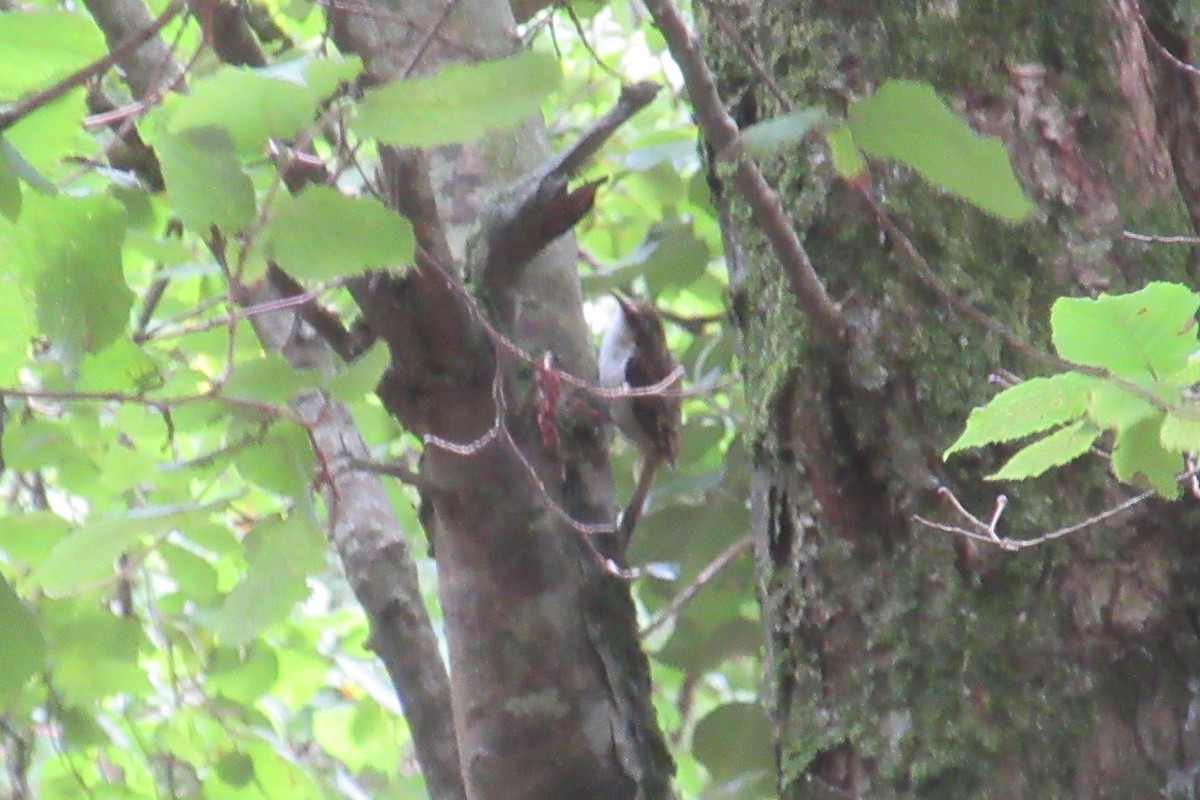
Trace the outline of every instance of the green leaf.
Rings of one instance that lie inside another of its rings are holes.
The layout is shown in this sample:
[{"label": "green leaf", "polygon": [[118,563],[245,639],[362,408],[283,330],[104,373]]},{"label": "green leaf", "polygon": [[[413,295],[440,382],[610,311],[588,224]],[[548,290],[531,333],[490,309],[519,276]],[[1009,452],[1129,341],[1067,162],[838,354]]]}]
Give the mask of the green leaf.
[{"label": "green leaf", "polygon": [[16,697],[31,676],[41,671],[45,667],[46,645],[38,617],[18,596],[4,577],[0,574],[0,631],[4,631],[4,646],[0,648],[0,709]]},{"label": "green leaf", "polygon": [[280,197],[265,231],[266,240],[280,266],[299,280],[322,280],[360,273],[373,268],[399,269],[412,260],[415,241],[410,223],[372,197],[349,198],[330,187],[312,187],[297,197]]},{"label": "green leaf", "polygon": [[644,275],[651,294],[656,295],[667,287],[681,287],[689,284],[705,273],[709,258],[708,246],[695,235],[689,225],[672,226],[665,231],[656,231],[653,235],[653,249],[643,266]]},{"label": "green leaf", "polygon": [[26,93],[46,88],[85,66],[105,53],[104,41],[95,25],[81,13],[33,11],[11,11],[0,15],[0,98],[8,100]]},{"label": "green leaf", "polygon": [[171,116],[168,128],[172,134],[179,135],[189,130],[211,126],[226,129],[240,152],[261,152],[268,139],[291,140],[312,123],[319,96],[304,85],[268,76],[258,71],[236,67],[226,66],[195,84]]},{"label": "green leaf", "polygon": [[861,151],[855,142],[853,133],[848,125],[839,125],[826,133],[825,138],[830,151],[834,166],[838,173],[844,178],[852,181],[861,177],[866,170],[867,165]]},{"label": "green leaf", "polygon": [[0,552],[4,552],[14,562],[26,568],[36,568],[44,561],[54,546],[70,532],[71,524],[51,511],[47,510],[0,517]]},{"label": "green leaf", "polygon": [[757,123],[742,130],[740,136],[747,155],[756,158],[769,156],[788,145],[799,142],[818,124],[828,119],[826,111],[821,108],[807,108]]},{"label": "green leaf", "polygon": [[1102,431],[1088,421],[1082,420],[1063,428],[1023,448],[1016,454],[997,472],[989,476],[987,480],[1018,480],[1037,476],[1052,468],[1066,464],[1088,451]]},{"label": "green leaf", "polygon": [[326,388],[334,397],[346,403],[353,403],[374,392],[384,372],[391,363],[387,347],[377,344],[339,372],[329,382]]},{"label": "green leaf", "polygon": [[57,544],[46,560],[34,574],[34,579],[50,596],[62,596],[88,588],[113,576],[115,562],[120,555],[136,545],[146,536],[161,537],[173,529],[183,527],[198,514],[204,515],[208,513],[192,505],[143,507],[91,521]]},{"label": "green leaf", "polygon": [[160,386],[163,380],[159,365],[145,348],[138,347],[128,340],[123,339],[113,343],[95,355],[84,359],[75,388],[87,392],[116,392],[139,393]]},{"label": "green leaf", "polygon": [[1155,282],[1138,291],[1121,295],[1102,294],[1097,298],[1061,298],[1054,303],[1051,314],[1052,336],[1055,348],[1064,359],[1110,370],[1114,374],[1133,381],[1158,380],[1184,368],[1190,355],[1197,349],[1196,312],[1200,304],[1200,295],[1179,284]]},{"label": "green leaf", "polygon": [[944,459],[953,454],[967,449],[1000,442],[1010,441],[1046,430],[1081,417],[1087,409],[1091,394],[1100,383],[1099,379],[1074,372],[1070,372],[1046,378],[1033,378],[1003,391],[985,406],[972,410],[962,435],[942,454]]},{"label": "green leaf", "polygon": [[[346,84],[356,79],[363,69],[362,59],[357,56],[349,55],[337,58],[331,57],[320,57],[307,60],[290,62],[281,66],[285,68],[293,64],[301,65],[306,83],[319,98],[323,98],[331,94],[339,84]],[[282,67],[264,69],[264,73],[272,74]]]},{"label": "green leaf", "polygon": [[85,353],[96,353],[115,340],[126,327],[134,296],[124,281],[121,253],[126,217],[122,205],[106,197],[48,197],[35,194],[28,197],[18,225],[7,234],[8,248],[0,238],[8,269],[21,278],[19,291],[27,297],[31,285],[36,305],[36,319],[43,333],[59,348],[68,364],[76,363]]},{"label": "green leaf", "polygon": [[386,771],[394,760],[395,742],[397,738],[397,719],[387,713],[377,702],[370,701],[318,710],[313,716],[313,738],[330,755],[356,772],[368,767]]},{"label": "green leaf", "polygon": [[396,82],[368,91],[359,106],[357,118],[350,126],[358,135],[402,146],[427,147],[475,140],[491,130],[510,127],[539,112],[543,101],[560,83],[558,60],[549,54],[523,51],[512,57],[473,64],[452,64],[431,77]]},{"label": "green leaf", "polygon": [[[760,774],[765,777],[773,774],[773,744],[770,739],[769,730],[762,708],[752,703],[729,703],[718,707],[697,722],[693,738],[693,750],[697,759],[707,768],[715,781],[722,783],[748,774]],[[755,796],[752,792],[745,796]]]},{"label": "green leaf", "polygon": [[[55,179],[77,170],[78,166],[71,158],[98,153],[97,141],[86,134],[79,121],[88,114],[85,86],[70,91],[21,120],[4,133],[18,155],[14,158],[10,154],[10,161],[17,175],[30,186],[45,194],[56,194],[57,189],[48,175]],[[0,18],[13,16],[7,13]]]},{"label": "green leaf", "polygon": [[1162,446],[1176,453],[1200,453],[1200,404],[1192,401],[1167,413],[1161,427],[1160,438]]},{"label": "green leaf", "polygon": [[[1108,381],[1098,380],[1088,405],[1088,417],[1099,426],[1118,431],[1123,430],[1150,417],[1161,416],[1161,410],[1148,400],[1124,387]],[[1153,396],[1155,387],[1141,387],[1149,394]]]},{"label": "green leaf", "polygon": [[12,220],[16,219],[21,209],[21,188],[17,175],[16,160],[21,157],[4,136],[0,134],[0,213]]},{"label": "green leaf", "polygon": [[94,465],[86,451],[80,445],[70,420],[33,419],[21,424],[8,423],[3,431],[3,449],[6,465],[11,469],[31,471],[49,467],[60,468],[81,463]]},{"label": "green leaf", "polygon": [[160,135],[154,142],[161,165],[167,194],[175,212],[191,230],[205,237],[213,225],[229,233],[239,231],[249,225],[255,215],[255,195],[250,179],[242,170],[237,159],[234,141],[223,127],[190,128],[175,135]]},{"label": "green leaf", "polygon": [[314,465],[314,457],[307,434],[299,425],[285,420],[273,424],[260,443],[249,446],[239,451],[236,457],[237,470],[249,481],[281,495],[298,499],[306,497],[312,480]]},{"label": "green leaf", "polygon": [[206,689],[210,694],[228,699],[244,705],[250,705],[273,687],[279,678],[279,665],[276,651],[270,646],[260,641],[253,641],[243,648],[218,648],[210,660]]},{"label": "green leaf", "polygon": [[1159,438],[1161,414],[1156,418],[1143,420],[1119,432],[1115,438],[1111,460],[1113,474],[1124,483],[1133,484],[1140,475],[1162,496],[1172,499],[1179,497],[1180,487],[1175,477],[1182,473],[1184,464],[1182,455],[1178,451],[1172,452],[1164,447]]},{"label": "green leaf", "polygon": [[310,377],[300,372],[277,353],[269,353],[261,358],[240,362],[235,365],[228,379],[221,389],[222,396],[257,402],[270,406],[284,406],[301,389],[311,385]]},{"label": "green leaf", "polygon": [[[68,702],[87,707],[97,699],[119,692],[141,693],[149,691],[149,682],[138,662],[139,646],[145,641],[139,619],[116,617],[93,597],[43,602],[39,607],[47,643],[55,690],[60,691]],[[87,722],[81,735],[90,736]]]},{"label": "green leaf", "polygon": [[898,161],[911,167],[925,179],[957,195],[985,211],[1011,221],[1020,221],[1035,209],[1023,192],[1013,172],[1003,144],[998,137],[980,137],[957,115],[951,111],[928,84],[905,80],[892,80],[883,84],[872,96],[855,101],[848,110],[849,125],[858,146],[869,155]]},{"label": "green leaf", "polygon": [[286,618],[296,604],[308,595],[306,576],[323,565],[325,548],[323,537],[301,521],[297,514],[282,520],[272,520],[258,525],[247,539],[249,564],[246,576],[226,598],[215,620],[214,632],[220,641],[231,646],[240,646],[250,641],[268,626]]}]

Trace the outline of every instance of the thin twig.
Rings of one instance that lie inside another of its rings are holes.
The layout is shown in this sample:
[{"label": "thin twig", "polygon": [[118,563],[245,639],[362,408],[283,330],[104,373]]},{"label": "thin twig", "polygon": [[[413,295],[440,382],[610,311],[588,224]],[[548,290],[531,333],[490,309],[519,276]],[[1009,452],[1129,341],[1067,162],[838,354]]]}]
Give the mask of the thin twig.
[{"label": "thin twig", "polygon": [[1193,236],[1145,234],[1124,230],[1121,235],[1129,240],[1147,243],[1162,244],[1175,244],[1200,245],[1200,237]]},{"label": "thin twig", "polygon": [[746,535],[736,541],[722,552],[701,570],[691,584],[673,598],[663,611],[640,631],[639,638],[646,639],[668,622],[678,616],[681,610],[697,596],[701,590],[710,583],[734,561],[737,557],[750,548],[753,543],[753,535]]},{"label": "thin twig", "polygon": [[1064,527],[1030,539],[1014,539],[998,535],[997,529],[1001,515],[1007,504],[1007,498],[1003,495],[998,496],[994,513],[989,523],[985,524],[967,511],[948,488],[942,486],[938,491],[963,517],[971,522],[972,529],[932,521],[918,515],[913,515],[913,520],[928,527],[958,535],[995,546],[1010,552],[1014,552],[1036,546],[1063,537],[1104,521],[1122,513],[1152,497],[1156,491],[1148,490],[1098,514]]}]

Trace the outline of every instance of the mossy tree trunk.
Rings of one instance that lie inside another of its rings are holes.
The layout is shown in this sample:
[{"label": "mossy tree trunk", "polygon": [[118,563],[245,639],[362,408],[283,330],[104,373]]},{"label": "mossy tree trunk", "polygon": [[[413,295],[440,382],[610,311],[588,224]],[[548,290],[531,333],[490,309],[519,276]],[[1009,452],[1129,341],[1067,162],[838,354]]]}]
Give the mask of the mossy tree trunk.
[{"label": "mossy tree trunk", "polygon": [[[853,325],[849,348],[821,348],[719,164],[711,182],[726,232],[735,317],[741,331],[756,474],[752,497],[782,798],[1095,798],[1196,797],[1200,767],[1200,540],[1195,501],[1153,502],[1107,524],[1016,554],[984,549],[913,522],[914,514],[950,521],[951,514],[936,490],[945,485],[971,510],[987,518],[1000,491],[1010,496],[1002,532],[1029,537],[1091,515],[1133,493],[1111,481],[1099,456],[1017,486],[984,483],[1005,452],[940,460],[972,408],[996,393],[987,376],[1000,367],[1029,378],[1042,370],[997,336],[938,300],[850,187],[836,180],[822,146],[806,144],[765,165],[784,198],[821,276]],[[1198,214],[1197,78],[1171,64],[1154,42],[1193,62],[1194,25],[1170,15],[1187,4],[1100,0],[1010,3],[846,0],[734,0],[717,4],[722,21],[700,4],[698,22],[725,99],[742,126],[780,114],[781,106],[717,22],[727,22],[796,106],[821,106],[836,113],[890,77],[926,81],[980,132],[1001,137],[1038,214],[1022,225],[999,222],[888,164],[871,165],[876,194],[951,290],[1039,349],[1047,349],[1049,306],[1057,296],[1129,291],[1157,278],[1195,284],[1196,253],[1186,245],[1136,242],[1122,232],[1192,233]]]}]

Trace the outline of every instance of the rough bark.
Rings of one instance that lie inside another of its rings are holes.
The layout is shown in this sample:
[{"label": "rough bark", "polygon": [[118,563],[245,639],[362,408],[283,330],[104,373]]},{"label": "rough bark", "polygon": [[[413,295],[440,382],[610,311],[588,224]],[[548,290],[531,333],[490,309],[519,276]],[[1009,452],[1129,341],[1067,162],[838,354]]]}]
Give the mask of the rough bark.
[{"label": "rough bark", "polygon": [[[495,244],[528,236],[530,219],[554,219],[575,196],[557,183],[524,212],[509,213],[531,196],[529,176],[549,159],[541,123],[529,122],[514,133],[488,135],[482,143],[433,155],[384,151],[384,181],[397,207],[413,220],[425,257],[405,276],[377,273],[350,287],[367,321],[389,348],[392,362],[379,391],[386,408],[427,443],[421,467],[424,518],[434,546],[451,664],[451,692],[463,774],[471,798],[662,798],[669,793],[671,762],[650,706],[648,663],[637,642],[633,605],[626,584],[601,565],[602,541],[581,528],[613,521],[615,507],[602,422],[594,397],[567,392],[558,408],[559,447],[549,443],[535,422],[536,399],[531,365],[498,337],[507,336],[534,359],[551,350],[563,370],[594,383],[597,369],[583,320],[573,241],[557,228],[537,232],[542,237],[497,256]],[[373,15],[334,10],[333,35],[341,48],[362,55],[372,82],[434,71],[447,61],[509,55],[519,43],[507,3],[480,0],[447,6],[439,3],[376,4]],[[467,253],[479,305],[468,298],[450,254]],[[481,227],[469,248],[461,230],[478,219]]]},{"label": "rough bark", "polygon": [[[1095,459],[1023,485],[993,487],[980,479],[997,465],[995,452],[940,461],[971,408],[995,393],[986,376],[1000,366],[1031,378],[1039,367],[939,299],[879,228],[858,193],[835,178],[820,146],[806,145],[765,166],[786,200],[813,263],[850,323],[849,348],[826,347],[802,313],[722,165],[712,166],[711,183],[723,219],[736,319],[741,332],[756,468],[752,497],[782,798],[1192,797],[1197,789],[1200,680],[1195,514],[1188,503],[1151,505],[1108,525],[1017,555],[985,551],[917,526],[912,514],[947,518],[935,488],[947,485],[972,509],[986,516],[999,489],[1010,495],[1006,532],[1035,534],[1088,515],[1126,496]],[[1123,239],[1122,230],[1187,234],[1197,217],[1195,196],[1196,77],[1173,66],[1145,37],[1131,0],[1002,3],[742,1],[715,4],[794,104],[843,111],[849,101],[894,76],[928,81],[981,132],[1002,137],[1038,214],[1018,227],[994,220],[888,164],[872,164],[872,177],[888,212],[932,263],[944,285],[1035,345],[1046,348],[1049,305],[1056,296],[1136,289],[1150,279],[1189,280],[1197,268],[1187,246],[1148,245]],[[742,126],[776,115],[781,107],[708,12],[699,17],[724,100]],[[1177,58],[1189,59],[1193,29],[1171,16],[1177,4],[1159,3],[1145,11],[1150,28]]]}]

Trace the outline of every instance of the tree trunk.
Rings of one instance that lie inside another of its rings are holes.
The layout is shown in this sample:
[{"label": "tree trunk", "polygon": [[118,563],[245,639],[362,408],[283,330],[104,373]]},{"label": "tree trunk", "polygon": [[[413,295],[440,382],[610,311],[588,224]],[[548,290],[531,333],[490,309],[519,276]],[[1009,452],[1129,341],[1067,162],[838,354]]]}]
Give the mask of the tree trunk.
[{"label": "tree trunk", "polygon": [[[1017,554],[991,550],[921,526],[912,517],[953,518],[936,489],[945,485],[975,514],[987,518],[999,491],[1010,496],[1003,529],[1008,536],[1033,536],[1090,515],[1133,493],[1111,481],[1098,457],[1018,485],[990,486],[981,479],[1000,463],[996,452],[941,461],[972,408],[996,393],[987,376],[998,367],[1032,378],[1039,365],[942,301],[853,189],[836,179],[822,146],[806,145],[765,166],[785,199],[817,269],[851,325],[848,349],[821,346],[719,163],[712,168],[712,184],[725,231],[736,321],[742,338],[755,475],[752,499],[781,798],[1195,797],[1200,769],[1200,552],[1191,502],[1153,502],[1113,521]],[[1038,348],[1048,349],[1049,306],[1055,297],[1132,290],[1153,279],[1188,281],[1197,266],[1188,245],[1135,242],[1122,232],[1190,233],[1200,219],[1195,76],[1171,64],[1155,43],[1192,62],[1191,27],[1169,16],[1180,4],[1145,4],[1145,31],[1133,0],[1071,0],[1037,3],[812,1],[756,2],[701,3],[699,24],[726,103],[742,126],[780,114],[781,105],[751,68],[757,60],[796,106],[821,106],[836,114],[890,77],[926,81],[981,133],[1001,137],[1038,214],[1020,226],[999,222],[886,163],[871,164],[875,194],[951,291]]]}]

